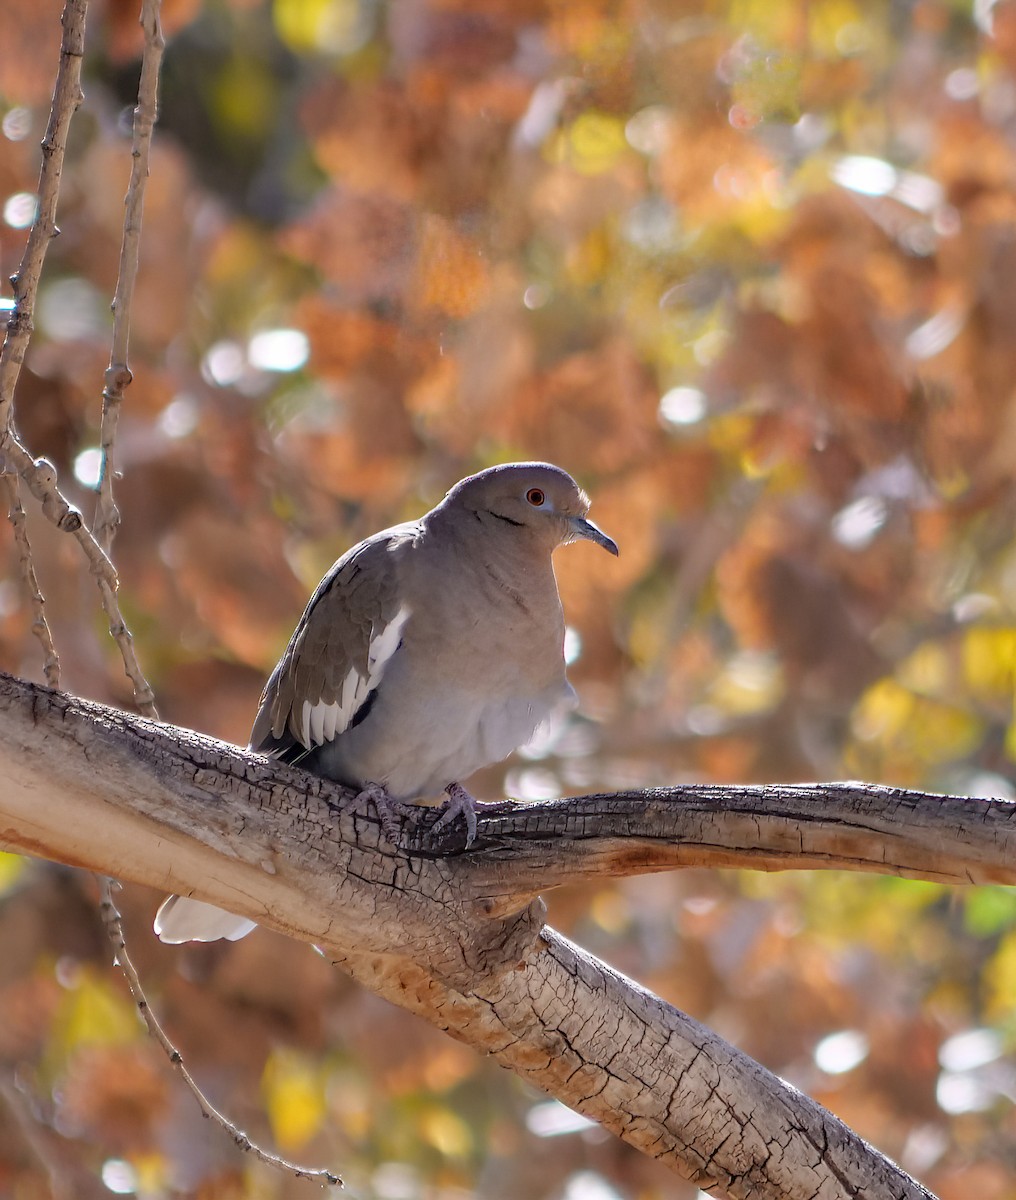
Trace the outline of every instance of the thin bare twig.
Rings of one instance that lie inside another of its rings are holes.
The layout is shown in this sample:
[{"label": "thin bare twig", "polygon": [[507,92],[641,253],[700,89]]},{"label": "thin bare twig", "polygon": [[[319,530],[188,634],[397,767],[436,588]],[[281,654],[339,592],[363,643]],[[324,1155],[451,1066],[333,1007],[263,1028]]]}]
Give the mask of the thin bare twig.
[{"label": "thin bare twig", "polygon": [[128,362],[131,311],[135,284],[138,272],[144,196],[148,176],[151,142],[158,111],[158,81],[165,44],[160,23],[161,0],[143,0],[141,18],[145,39],[137,105],[134,111],[131,176],[125,199],[125,211],[118,277],[112,307],[114,316],[110,362],[105,374],[100,435],[102,458],[93,534],[104,551],[109,552],[121,518],[113,496],[115,472],[113,455],[120,409],[124,393],[133,378]]},{"label": "thin bare twig", "polygon": [[341,1177],[327,1170],[302,1167],[261,1148],[242,1130],[216,1109],[207,1099],[184,1065],[182,1055],[166,1034],[151,1009],[143,990],[136,970],[126,950],[121,917],[112,897],[113,881],[108,878],[100,878],[102,889],[100,906],[104,925],[114,950],[115,960],[122,970],[139,1012],[151,1036],[158,1042],[196,1100],[203,1115],[219,1124],[241,1150],[252,1153],[257,1159],[279,1169],[295,1174],[299,1178],[316,1179],[327,1185],[343,1187]]},{"label": "thin bare twig", "polygon": [[31,546],[27,530],[27,517],[21,501],[19,476],[3,469],[3,464],[0,460],[0,481],[6,494],[8,506],[8,518],[12,527],[20,568],[32,611],[32,632],[39,642],[44,656],[43,668],[47,684],[54,689],[60,688],[60,662],[46,614],[44,597],[37,578]]},{"label": "thin bare twig", "polygon": [[[15,301],[0,354],[0,471],[5,465],[6,434],[13,431],[13,397],[34,326],[34,313],[38,286],[48,246],[57,233],[56,214],[63,160],[71,121],[83,98],[80,84],[87,0],[67,0],[61,19],[63,28],[59,63],[47,129],[42,144],[42,161],[38,189],[38,214],[32,226],[19,269],[12,279]],[[43,650],[45,678],[52,687],[60,686],[60,665],[45,609],[45,599],[37,578],[20,495],[19,476],[4,472],[4,485],[20,566],[33,615],[32,630]]]},{"label": "thin bare twig", "polygon": [[73,1182],[65,1168],[62,1161],[65,1144],[53,1131],[46,1127],[32,1110],[34,1106],[30,1097],[12,1074],[0,1077],[0,1095],[25,1144],[44,1170],[48,1179],[52,1200],[71,1200],[75,1193]]},{"label": "thin bare twig", "polygon": [[142,673],[134,648],[133,637],[122,616],[116,596],[119,580],[114,566],[83,523],[80,511],[69,503],[57,487],[57,474],[54,465],[44,458],[34,459],[11,428],[0,432],[0,450],[9,467],[13,466],[40,504],[44,514],[57,528],[74,536],[88,559],[91,572],[96,578],[103,607],[109,621],[109,632],[117,643],[125,664],[125,670],[133,685],[135,703],[143,715],[158,720],[153,691]]},{"label": "thin bare twig", "polygon": [[38,190],[38,209],[18,271],[12,278],[15,306],[8,322],[6,335],[0,355],[0,449],[4,449],[2,435],[12,424],[12,407],[15,388],[34,327],[35,302],[45,256],[50,242],[57,234],[56,215],[63,161],[70,121],[83,99],[80,82],[84,43],[87,0],[67,0],[61,18],[63,29],[59,64],[48,125],[42,144],[42,161]]},{"label": "thin bare twig", "polygon": [[[57,233],[56,212],[68,130],[72,116],[82,101],[80,82],[87,0],[67,0],[62,16],[63,37],[50,117],[43,143],[39,187],[39,212],[32,228],[18,272],[13,278],[15,305],[0,356],[0,456],[8,470],[15,470],[41,505],[43,513],[59,529],[73,534],[83,548],[99,587],[101,601],[133,687],[135,702],[142,713],[157,719],[153,691],[142,673],[133,645],[133,638],[121,614],[116,596],[118,581],[116,571],[102,548],[84,526],[80,514],[58,490],[54,465],[44,458],[35,459],[16,435],[13,419],[13,396],[34,327],[34,313],[38,286],[48,246]],[[36,623],[44,601],[33,568],[29,588]]]}]

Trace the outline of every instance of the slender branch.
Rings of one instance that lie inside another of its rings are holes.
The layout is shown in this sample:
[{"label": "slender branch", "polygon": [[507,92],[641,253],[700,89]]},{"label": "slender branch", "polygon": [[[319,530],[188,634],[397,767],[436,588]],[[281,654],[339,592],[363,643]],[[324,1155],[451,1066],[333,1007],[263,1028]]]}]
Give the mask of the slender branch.
[{"label": "slender branch", "polygon": [[4,486],[20,567],[32,612],[32,631],[42,646],[45,678],[52,687],[60,686],[60,665],[45,609],[45,600],[35,570],[17,476],[8,473],[5,457],[5,434],[13,431],[13,398],[33,330],[36,299],[46,252],[57,232],[56,216],[63,162],[71,119],[84,98],[80,84],[87,0],[67,0],[61,17],[63,29],[59,62],[49,119],[42,145],[42,160],[38,188],[38,212],[31,229],[18,271],[11,279],[15,301],[0,354],[0,468],[4,473]]},{"label": "slender branch", "polygon": [[341,1178],[328,1170],[302,1167],[263,1149],[244,1132],[211,1104],[186,1068],[180,1052],[166,1034],[151,1008],[143,990],[138,974],[128,954],[124,938],[121,915],[114,902],[112,892],[115,883],[108,876],[101,879],[102,886],[100,908],[105,929],[114,950],[115,961],[123,973],[139,1013],[150,1034],[165,1052],[170,1062],[194,1097],[203,1115],[218,1124],[241,1150],[251,1153],[261,1161],[302,1178],[321,1180],[325,1184],[343,1186]]},{"label": "slender branch", "polygon": [[3,469],[3,464],[0,460],[0,479],[7,497],[8,517],[12,528],[20,569],[32,612],[32,632],[40,644],[44,659],[43,667],[47,685],[56,688],[60,687],[60,662],[46,614],[44,597],[35,571],[33,555],[27,529],[27,517],[21,501],[19,476]]},{"label": "slender branch", "polygon": [[112,307],[114,317],[110,362],[105,374],[100,435],[102,462],[93,532],[100,547],[108,554],[121,519],[112,493],[115,475],[114,452],[120,408],[125,390],[133,378],[128,361],[131,312],[135,285],[138,272],[144,196],[148,176],[151,143],[158,110],[158,80],[165,45],[160,22],[161,0],[143,0],[141,18],[145,41],[133,130],[131,175],[125,199],[125,211],[118,277]]},{"label": "slender branch", "polygon": [[62,1160],[67,1143],[54,1132],[46,1127],[32,1110],[35,1106],[24,1088],[19,1085],[12,1073],[0,1077],[0,1095],[25,1144],[45,1171],[49,1185],[51,1200],[71,1200],[77,1194],[69,1172],[65,1170]]},{"label": "slender branch", "polygon": [[[115,463],[114,451],[123,396],[133,377],[129,365],[130,324],[135,285],[139,268],[142,222],[152,137],[158,113],[158,81],[165,44],[160,23],[161,0],[142,0],[141,22],[145,40],[133,128],[131,174],[124,202],[125,210],[117,282],[112,303],[113,325],[110,360],[104,378],[100,432],[101,467],[92,532],[99,547],[109,556],[121,519],[114,497]],[[253,1153],[258,1159],[301,1177],[323,1177],[327,1183],[339,1183],[338,1178],[328,1172],[308,1171],[262,1149],[209,1102],[184,1065],[182,1055],[165,1033],[149,1004],[127,948],[121,916],[112,898],[116,882],[107,875],[100,876],[102,917],[118,963],[150,1035],[156,1040],[194,1097],[203,1116],[216,1122],[241,1149]],[[99,582],[104,605],[114,598],[110,585]],[[153,702],[147,705],[156,716]]]},{"label": "slender branch", "polygon": [[8,466],[15,469],[39,503],[45,516],[59,529],[74,536],[84,552],[99,588],[101,601],[109,622],[109,631],[119,648],[124,661],[126,674],[132,681],[136,706],[146,716],[157,720],[158,714],[154,704],[154,692],[143,674],[134,649],[133,637],[121,613],[117,598],[119,580],[114,566],[83,523],[80,511],[69,503],[57,487],[56,467],[44,458],[34,459],[12,429],[0,430],[0,451]]},{"label": "slender branch", "polygon": [[[110,560],[85,527],[77,509],[70,505],[58,489],[55,466],[44,458],[35,459],[15,434],[13,416],[14,393],[33,330],[37,291],[48,246],[57,233],[56,213],[69,124],[83,98],[80,85],[87,0],[67,0],[62,16],[63,38],[49,121],[42,145],[42,163],[39,182],[39,207],[18,272],[12,277],[15,303],[0,356],[0,457],[7,471],[15,470],[41,505],[44,515],[59,529],[74,535],[83,549],[99,588],[101,601],[109,622],[110,632],[120,650],[139,710],[150,717],[157,717],[152,690],[140,669],[130,633],[117,602],[118,577]],[[44,640],[44,600],[33,570],[28,584],[37,636]],[[48,645],[43,641],[48,680],[53,669]],[[19,541],[19,552],[28,542]]]},{"label": "slender branch", "polygon": [[11,426],[14,392],[34,326],[34,312],[38,286],[48,245],[57,234],[56,215],[64,156],[71,119],[83,100],[80,82],[84,43],[87,0],[67,0],[61,18],[63,29],[60,57],[48,126],[42,144],[42,161],[38,189],[38,209],[18,271],[12,278],[15,306],[8,323],[6,336],[0,356],[0,433]]}]

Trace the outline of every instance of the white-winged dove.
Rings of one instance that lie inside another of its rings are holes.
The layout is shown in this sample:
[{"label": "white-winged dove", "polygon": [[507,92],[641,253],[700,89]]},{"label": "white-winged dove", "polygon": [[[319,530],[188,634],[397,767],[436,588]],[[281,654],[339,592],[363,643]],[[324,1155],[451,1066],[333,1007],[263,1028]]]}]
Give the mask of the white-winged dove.
[{"label": "white-winged dove", "polygon": [[[475,829],[475,801],[458,783],[477,769],[505,758],[575,695],[566,677],[563,653],[564,620],[550,555],[557,546],[585,538],[617,555],[617,545],[587,518],[588,498],[566,471],[546,463],[513,463],[490,468],[456,483],[441,503],[421,518],[380,532],[355,545],[335,563],[315,590],[286,650],[263,691],[249,747],[357,789],[383,807],[448,792],[448,815],[463,815],[471,842]],[[161,906],[154,927],[163,942],[237,940],[255,927],[254,923],[199,901],[173,896]]]}]

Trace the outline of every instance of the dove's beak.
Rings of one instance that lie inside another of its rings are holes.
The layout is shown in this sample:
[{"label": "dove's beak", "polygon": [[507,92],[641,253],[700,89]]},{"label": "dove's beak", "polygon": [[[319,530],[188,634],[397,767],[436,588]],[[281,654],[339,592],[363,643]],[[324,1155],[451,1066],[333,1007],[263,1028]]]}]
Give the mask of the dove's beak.
[{"label": "dove's beak", "polygon": [[596,525],[584,517],[572,517],[570,523],[575,539],[589,540],[602,547],[614,556],[618,556],[619,551],[616,543]]}]

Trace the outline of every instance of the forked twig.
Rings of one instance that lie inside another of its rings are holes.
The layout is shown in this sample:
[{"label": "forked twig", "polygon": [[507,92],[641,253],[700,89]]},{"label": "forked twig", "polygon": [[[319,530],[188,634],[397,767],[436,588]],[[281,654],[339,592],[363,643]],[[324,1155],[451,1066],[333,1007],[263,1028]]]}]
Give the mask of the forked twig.
[{"label": "forked twig", "polygon": [[125,670],[133,685],[135,703],[143,715],[158,720],[153,691],[142,673],[134,648],[133,637],[122,616],[116,596],[119,580],[113,564],[85,526],[79,510],[68,503],[57,486],[57,474],[54,465],[44,458],[34,459],[11,428],[0,433],[0,450],[8,466],[14,468],[26,483],[47,517],[57,528],[74,536],[88,559],[91,571],[98,583],[102,605],[109,621],[109,632],[117,643],[125,664]]},{"label": "forked twig", "polygon": [[[117,602],[118,577],[112,563],[84,525],[77,509],[70,505],[58,489],[55,466],[44,458],[35,459],[16,435],[13,422],[14,392],[34,326],[34,315],[38,286],[48,246],[57,233],[56,212],[68,131],[72,117],[82,99],[80,82],[87,0],[67,0],[61,17],[63,29],[59,64],[48,126],[42,145],[42,163],[38,188],[39,210],[29,236],[18,272],[12,277],[15,305],[0,356],[0,455],[8,472],[14,469],[40,504],[43,512],[56,527],[75,536],[84,551],[99,588],[101,601],[134,691],[135,703],[143,714],[157,719],[153,691],[142,673],[134,648],[132,636]],[[34,616],[39,617],[35,595],[42,596],[37,580],[31,589]],[[27,543],[19,542],[20,553]]]},{"label": "forked twig", "polygon": [[114,949],[115,960],[122,970],[140,1015],[152,1037],[158,1042],[194,1097],[203,1115],[219,1124],[239,1148],[271,1166],[293,1173],[299,1178],[316,1179],[327,1185],[343,1187],[341,1177],[327,1170],[302,1167],[263,1149],[210,1103],[186,1068],[181,1054],[166,1034],[151,1009],[142,987],[136,970],[127,952],[124,940],[121,915],[115,905],[112,894],[113,881],[102,877],[100,906],[104,926]]},{"label": "forked twig", "polygon": [[[45,602],[36,577],[18,480],[23,478],[47,518],[59,529],[74,536],[83,549],[99,588],[102,603],[134,688],[135,702],[145,715],[158,719],[152,690],[140,669],[130,632],[117,604],[118,576],[108,555],[120,520],[113,496],[113,453],[123,392],[131,380],[128,358],[131,307],[138,268],[143,202],[153,128],[156,120],[158,79],[164,45],[160,21],[160,0],[143,0],[141,22],[146,36],[134,127],[131,177],[127,192],[118,279],[113,301],[114,321],[110,361],[104,380],[101,437],[103,460],[93,533],[86,528],[80,513],[59,491],[55,466],[44,458],[35,459],[17,435],[13,422],[13,396],[33,330],[37,292],[48,245],[57,232],[56,211],[69,122],[82,100],[80,81],[87,0],[68,0],[62,16],[63,40],[49,123],[44,140],[39,187],[39,209],[17,274],[13,278],[15,304],[0,357],[0,473],[9,503],[10,518],[33,614],[33,631],[44,649],[46,682],[59,686],[59,661],[45,614]],[[112,899],[113,879],[100,877],[102,917],[114,951],[143,1020],[195,1098],[203,1115],[221,1125],[237,1146],[270,1165],[325,1184],[342,1186],[341,1178],[329,1171],[303,1168],[261,1148],[208,1101],[184,1065],[183,1060],[151,1010],[125,945],[121,917]]]},{"label": "forked twig", "polygon": [[32,612],[32,631],[43,649],[45,678],[50,686],[60,686],[60,662],[45,612],[45,600],[35,570],[17,474],[9,473],[9,463],[4,461],[7,439],[13,432],[13,398],[34,326],[35,301],[48,245],[57,234],[56,215],[63,160],[71,121],[83,98],[80,81],[83,54],[87,0],[67,0],[61,18],[63,30],[58,68],[49,119],[42,144],[42,161],[38,189],[38,208],[17,273],[11,278],[15,301],[0,354],[0,470],[4,470],[4,485],[19,561]]}]

